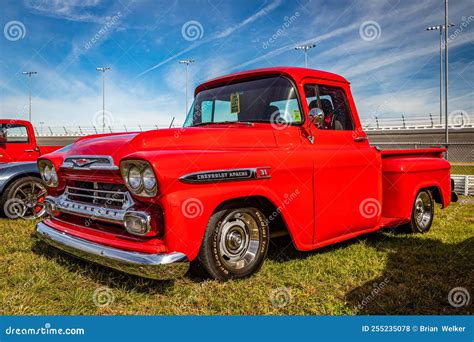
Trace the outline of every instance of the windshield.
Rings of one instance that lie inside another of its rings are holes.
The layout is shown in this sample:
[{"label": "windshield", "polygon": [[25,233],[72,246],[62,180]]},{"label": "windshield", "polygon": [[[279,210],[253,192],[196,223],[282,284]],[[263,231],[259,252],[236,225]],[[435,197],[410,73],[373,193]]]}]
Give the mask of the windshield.
[{"label": "windshield", "polygon": [[235,83],[204,90],[198,93],[185,121],[184,127],[233,122],[258,122],[286,124],[301,123],[303,119],[301,113],[296,91],[291,82],[287,78],[280,76],[276,76],[266,78]]}]

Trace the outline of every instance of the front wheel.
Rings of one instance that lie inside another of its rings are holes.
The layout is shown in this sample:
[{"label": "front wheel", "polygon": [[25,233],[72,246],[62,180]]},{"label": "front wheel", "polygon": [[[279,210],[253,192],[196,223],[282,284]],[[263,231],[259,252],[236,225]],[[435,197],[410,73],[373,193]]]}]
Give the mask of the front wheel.
[{"label": "front wheel", "polygon": [[434,215],[434,202],[430,191],[426,190],[420,190],[415,199],[412,211],[410,222],[406,225],[407,231],[414,233],[425,233],[429,231],[431,227],[433,221]]},{"label": "front wheel", "polygon": [[268,225],[264,215],[261,211],[253,207],[244,207],[219,210],[214,213],[209,220],[198,257],[200,263],[212,278],[225,281],[226,280],[246,277],[258,271],[262,265],[267,253],[269,241],[269,236]]},{"label": "front wheel", "polygon": [[0,201],[1,212],[7,217],[11,219],[16,219],[20,218],[25,219],[34,219],[42,217],[45,213],[44,201],[47,194],[46,188],[40,178],[28,176],[18,179],[8,186],[3,195]]}]

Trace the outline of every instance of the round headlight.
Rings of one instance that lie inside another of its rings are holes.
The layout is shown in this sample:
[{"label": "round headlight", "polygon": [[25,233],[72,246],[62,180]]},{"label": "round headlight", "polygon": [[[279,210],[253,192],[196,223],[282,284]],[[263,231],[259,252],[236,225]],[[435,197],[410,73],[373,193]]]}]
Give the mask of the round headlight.
[{"label": "round headlight", "polygon": [[137,189],[141,186],[142,182],[141,174],[139,169],[135,166],[131,166],[128,172],[128,174],[127,178],[129,186],[133,189]]},{"label": "round headlight", "polygon": [[48,184],[51,179],[51,168],[47,165],[46,165],[43,170],[42,176],[43,174],[43,180]]},{"label": "round headlight", "polygon": [[149,191],[153,190],[155,188],[156,184],[156,179],[153,171],[150,166],[146,167],[142,173],[144,188]]},{"label": "round headlight", "polygon": [[58,180],[58,176],[54,167],[53,166],[50,170],[50,178],[51,184],[55,185],[56,183],[57,185]]}]

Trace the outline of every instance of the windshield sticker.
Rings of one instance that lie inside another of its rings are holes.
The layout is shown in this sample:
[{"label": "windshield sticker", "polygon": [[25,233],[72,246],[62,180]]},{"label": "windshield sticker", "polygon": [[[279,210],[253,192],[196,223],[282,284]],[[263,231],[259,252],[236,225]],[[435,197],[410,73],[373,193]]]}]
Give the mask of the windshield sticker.
[{"label": "windshield sticker", "polygon": [[240,98],[239,93],[233,93],[230,95],[230,99],[231,113],[236,114],[240,113]]},{"label": "windshield sticker", "polygon": [[301,120],[301,114],[299,110],[298,109],[294,109],[293,112],[293,122],[300,122]]}]

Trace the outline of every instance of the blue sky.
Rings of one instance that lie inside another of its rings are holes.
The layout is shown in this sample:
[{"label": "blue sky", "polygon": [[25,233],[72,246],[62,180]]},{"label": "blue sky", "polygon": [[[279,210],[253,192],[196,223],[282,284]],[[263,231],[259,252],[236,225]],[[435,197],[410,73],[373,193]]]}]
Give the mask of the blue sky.
[{"label": "blue sky", "polygon": [[[404,114],[408,121],[427,116],[431,111],[436,119],[439,114],[439,56],[438,33],[425,31],[425,27],[443,23],[444,1],[377,0],[373,1],[323,1],[309,0],[227,1],[223,0],[177,1],[26,0],[11,1],[1,0],[0,24],[4,34],[0,36],[0,118],[26,118],[28,109],[27,78],[20,72],[33,69],[39,73],[32,78],[33,100],[33,122],[54,126],[90,125],[99,124],[102,105],[101,74],[94,69],[98,66],[109,66],[113,69],[107,73],[107,123],[115,126],[166,125],[174,115],[177,123],[184,122],[184,66],[177,63],[181,59],[192,58],[197,61],[189,67],[190,90],[204,80],[232,72],[270,66],[287,65],[304,66],[303,53],[293,50],[296,44],[316,43],[317,47],[309,52],[308,67],[338,73],[350,80],[361,119],[367,122],[376,114],[381,120],[389,120]],[[474,114],[474,7],[469,0],[450,1],[450,19],[455,25],[450,32],[450,111],[460,110]]]}]

